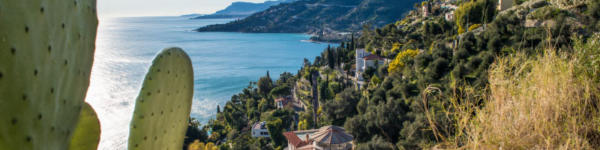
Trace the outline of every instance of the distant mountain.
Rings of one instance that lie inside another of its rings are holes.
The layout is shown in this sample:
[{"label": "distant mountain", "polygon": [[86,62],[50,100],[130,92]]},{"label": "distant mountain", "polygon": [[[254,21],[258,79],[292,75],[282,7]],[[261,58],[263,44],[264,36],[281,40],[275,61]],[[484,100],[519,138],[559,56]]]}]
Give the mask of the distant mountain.
[{"label": "distant mountain", "polygon": [[277,5],[281,3],[292,2],[296,0],[275,0],[273,1],[266,1],[263,3],[241,2],[234,2],[230,5],[224,9],[216,12],[217,13],[207,15],[199,16],[194,17],[193,19],[205,19],[226,18],[241,18],[246,17],[254,13],[262,11],[267,9],[272,6]]},{"label": "distant mountain", "polygon": [[180,17],[191,18],[199,16],[202,16],[204,14],[199,14],[193,13],[195,14],[190,14],[180,15]]},{"label": "distant mountain", "polygon": [[195,30],[200,32],[211,31],[240,32],[277,32],[300,33],[316,33],[324,31],[344,32],[360,30],[363,25],[369,24],[375,27],[379,27],[400,20],[409,10],[413,9],[415,3],[422,1],[420,0],[300,0],[295,2],[278,5],[269,8],[261,12],[256,13],[241,20],[237,20],[226,24],[209,25]]}]

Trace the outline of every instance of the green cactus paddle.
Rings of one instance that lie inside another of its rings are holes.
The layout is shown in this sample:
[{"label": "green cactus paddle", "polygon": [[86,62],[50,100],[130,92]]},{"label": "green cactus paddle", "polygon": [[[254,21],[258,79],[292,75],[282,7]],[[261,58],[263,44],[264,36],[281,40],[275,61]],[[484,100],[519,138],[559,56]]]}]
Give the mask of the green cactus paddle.
[{"label": "green cactus paddle", "polygon": [[98,146],[101,132],[100,123],[96,114],[93,108],[87,103],[85,103],[82,108],[77,125],[72,137],[69,150],[96,150]]},{"label": "green cactus paddle", "polygon": [[136,100],[136,104],[132,120],[130,126],[130,131],[128,144],[129,150],[178,150],[182,148],[191,108],[193,92],[193,71],[190,59],[184,51],[178,48],[167,48],[157,55],[150,68],[146,76],[139,95]]},{"label": "green cactus paddle", "polygon": [[97,26],[96,0],[0,0],[0,150],[64,150],[68,148],[71,135],[73,134],[88,87],[93,59]]}]

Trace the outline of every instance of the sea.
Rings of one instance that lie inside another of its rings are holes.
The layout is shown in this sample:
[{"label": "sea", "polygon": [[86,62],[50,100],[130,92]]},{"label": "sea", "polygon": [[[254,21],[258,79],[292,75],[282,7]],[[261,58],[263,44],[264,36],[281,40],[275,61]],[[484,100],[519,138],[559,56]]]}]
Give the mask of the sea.
[{"label": "sea", "polygon": [[168,17],[137,17],[115,18],[100,18],[96,44],[96,49],[91,77],[91,81],[86,100],[97,112],[101,125],[102,132],[99,150],[126,150],[130,122],[136,98],[141,87],[142,81],[155,55],[163,49],[169,47],[179,47],[185,50],[192,60],[194,72],[194,93],[191,117],[195,118],[204,124],[216,115],[216,109],[218,105],[223,106],[233,95],[238,93],[252,81],[256,81],[268,71],[275,80],[282,72],[290,72],[296,74],[298,69],[302,66],[304,57],[311,61],[331,43],[317,43],[306,41],[311,36],[303,34],[267,33],[194,32],[193,29],[212,24],[226,23],[234,19],[209,19],[195,20],[178,16]]}]

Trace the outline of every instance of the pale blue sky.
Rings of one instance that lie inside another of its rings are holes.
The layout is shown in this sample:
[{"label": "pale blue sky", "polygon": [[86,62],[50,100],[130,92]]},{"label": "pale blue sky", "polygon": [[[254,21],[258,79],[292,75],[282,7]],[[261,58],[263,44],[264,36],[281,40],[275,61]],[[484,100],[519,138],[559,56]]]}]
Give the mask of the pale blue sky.
[{"label": "pale blue sky", "polygon": [[208,14],[224,8],[234,1],[262,2],[266,0],[97,0],[97,4],[99,17],[109,17],[132,16],[170,16],[197,13]]}]

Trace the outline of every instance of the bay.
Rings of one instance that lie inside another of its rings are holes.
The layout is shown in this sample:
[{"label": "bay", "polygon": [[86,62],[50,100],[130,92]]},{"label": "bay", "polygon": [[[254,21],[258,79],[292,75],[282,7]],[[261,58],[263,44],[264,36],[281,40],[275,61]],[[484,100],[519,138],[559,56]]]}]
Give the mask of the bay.
[{"label": "bay", "polygon": [[286,72],[296,73],[303,63],[303,57],[311,60],[321,52],[328,44],[320,43],[304,42],[310,37],[304,34],[266,33],[235,33],[213,32],[200,33],[191,31],[199,27],[211,24],[224,23],[233,20],[229,19],[192,20],[182,17],[129,17],[127,18],[101,18],[96,43],[96,50],[90,85],[87,96],[86,101],[92,105],[97,112],[101,123],[102,135],[99,149],[106,150],[116,150],[127,149],[127,139],[129,126],[136,98],[147,70],[154,56],[162,49],[168,47],[181,47],[190,55],[194,69],[194,96],[191,116],[204,123],[215,116],[217,105],[223,105],[234,94],[238,93],[252,81],[256,81],[260,76],[264,76],[268,70],[273,78],[277,78],[281,73]]}]

